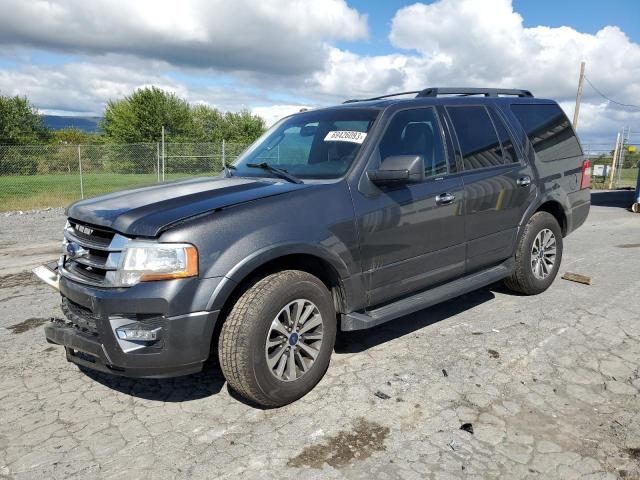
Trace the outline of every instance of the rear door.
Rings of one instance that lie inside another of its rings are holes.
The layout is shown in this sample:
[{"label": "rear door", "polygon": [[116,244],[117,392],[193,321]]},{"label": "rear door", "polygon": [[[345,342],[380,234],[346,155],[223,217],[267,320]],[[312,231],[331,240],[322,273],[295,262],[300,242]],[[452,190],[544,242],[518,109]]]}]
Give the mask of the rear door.
[{"label": "rear door", "polygon": [[531,169],[514,143],[512,136],[502,118],[491,105],[449,105],[446,109],[456,135],[459,153],[462,158],[463,170],[465,225],[465,238],[467,243],[466,262],[466,271],[471,272],[498,263],[512,255],[519,222],[526,209],[530,199],[535,194]]},{"label": "rear door", "polygon": [[434,107],[400,110],[390,119],[370,162],[370,168],[374,170],[382,159],[396,155],[424,155],[426,181],[416,184],[375,186],[364,176],[363,181],[368,182],[368,191],[354,191],[354,206],[360,239],[362,266],[368,288],[368,305],[375,305],[440,283],[464,274],[465,250],[464,246],[463,187],[461,177],[455,170],[455,162],[450,148],[446,148],[443,126]]}]

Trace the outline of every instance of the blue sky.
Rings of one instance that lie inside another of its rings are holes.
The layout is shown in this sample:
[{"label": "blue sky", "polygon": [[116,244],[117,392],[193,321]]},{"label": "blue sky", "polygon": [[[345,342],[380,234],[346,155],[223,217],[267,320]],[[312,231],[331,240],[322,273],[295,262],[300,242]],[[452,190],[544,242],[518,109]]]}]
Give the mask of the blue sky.
[{"label": "blue sky", "polygon": [[[638,104],[640,96],[640,9],[637,1],[487,0],[438,0],[421,3],[397,0],[379,1],[351,0],[240,0],[213,2],[207,0],[155,1],[91,0],[51,0],[58,15],[50,16],[47,3],[18,0],[0,0],[0,93],[26,96],[44,113],[100,115],[108,99],[121,98],[138,88],[154,85],[170,90],[194,103],[204,103],[223,110],[251,110],[271,122],[302,107],[314,108],[352,98],[433,86],[496,86],[528,88],[538,96],[555,98],[571,116],[580,62],[586,60],[588,78],[609,96],[623,103]],[[612,105],[587,86],[581,111],[580,137],[589,142],[609,141],[621,127],[628,124],[640,132],[640,110]],[[36,23],[33,18],[47,19]]]},{"label": "blue sky", "polygon": [[[612,0],[608,1],[578,0],[514,0],[513,5],[515,10],[522,15],[525,27],[533,27],[541,25],[553,27],[570,26],[581,32],[594,33],[608,25],[617,25],[635,42],[640,42],[640,2],[636,0]],[[393,0],[380,1],[352,0],[348,3],[360,11],[368,14],[371,39],[367,42],[344,42],[343,46],[361,54],[388,54],[396,50],[388,39],[392,19],[396,11],[402,7],[416,3],[415,1]]]}]

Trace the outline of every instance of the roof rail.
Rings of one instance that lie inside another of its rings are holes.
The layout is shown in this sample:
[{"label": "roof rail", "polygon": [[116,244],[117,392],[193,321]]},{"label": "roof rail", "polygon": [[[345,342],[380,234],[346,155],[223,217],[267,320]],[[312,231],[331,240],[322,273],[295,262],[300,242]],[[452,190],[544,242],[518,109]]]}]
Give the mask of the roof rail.
[{"label": "roof rail", "polygon": [[411,94],[418,94],[425,90],[418,90],[412,91],[401,92],[374,97],[362,99],[349,99],[343,102],[343,104],[360,102],[378,100],[396,96]]},{"label": "roof rail", "polygon": [[417,94],[415,98],[428,97],[436,97],[439,95],[458,95],[462,96],[481,95],[488,97],[497,97],[501,95],[508,95],[522,97],[533,97],[533,95],[529,90],[515,89],[487,88],[427,88],[422,90],[401,92],[368,98],[362,99],[350,99],[343,102],[344,104],[368,101],[379,100],[392,97],[411,94]]},{"label": "roof rail", "polygon": [[532,93],[528,90],[516,89],[486,88],[428,88],[418,92],[417,97],[436,97],[439,95],[460,95],[464,96],[473,95],[483,95],[487,97],[497,97],[501,95],[508,95],[522,97],[533,97]]}]

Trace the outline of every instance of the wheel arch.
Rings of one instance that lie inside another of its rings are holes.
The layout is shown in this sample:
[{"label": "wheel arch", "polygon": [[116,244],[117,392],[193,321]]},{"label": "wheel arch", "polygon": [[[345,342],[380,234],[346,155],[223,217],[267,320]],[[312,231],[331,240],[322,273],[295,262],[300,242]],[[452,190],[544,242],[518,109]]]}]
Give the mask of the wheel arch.
[{"label": "wheel arch", "polygon": [[325,285],[333,296],[336,312],[343,312],[348,304],[346,287],[343,280],[349,277],[348,269],[340,258],[321,248],[313,245],[301,245],[283,244],[256,252],[239,262],[223,279],[213,293],[208,306],[208,310],[220,310],[222,315],[244,290],[258,279],[275,272],[285,270],[298,270],[305,271],[319,278]]},{"label": "wheel arch", "polygon": [[568,227],[568,219],[564,208],[561,203],[555,200],[548,200],[543,203],[535,210],[534,214],[538,212],[546,212],[552,215],[556,220],[560,226],[563,237],[567,235]]}]

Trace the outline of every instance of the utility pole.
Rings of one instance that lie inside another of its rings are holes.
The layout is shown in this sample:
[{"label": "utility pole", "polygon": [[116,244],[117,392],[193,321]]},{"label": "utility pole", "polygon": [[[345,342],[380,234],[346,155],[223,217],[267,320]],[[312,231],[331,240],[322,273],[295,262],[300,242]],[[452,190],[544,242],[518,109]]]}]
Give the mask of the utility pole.
[{"label": "utility pole", "polygon": [[612,166],[610,176],[609,186],[608,188],[610,191],[613,187],[615,175],[616,164],[618,159],[620,147],[621,139],[621,135],[618,131],[612,162]]},{"label": "utility pole", "polygon": [[581,63],[580,74],[577,92],[574,112],[573,119],[573,127],[575,131],[577,129],[579,112],[580,108],[581,99],[583,91],[584,78],[585,66],[586,64],[583,60]]}]

